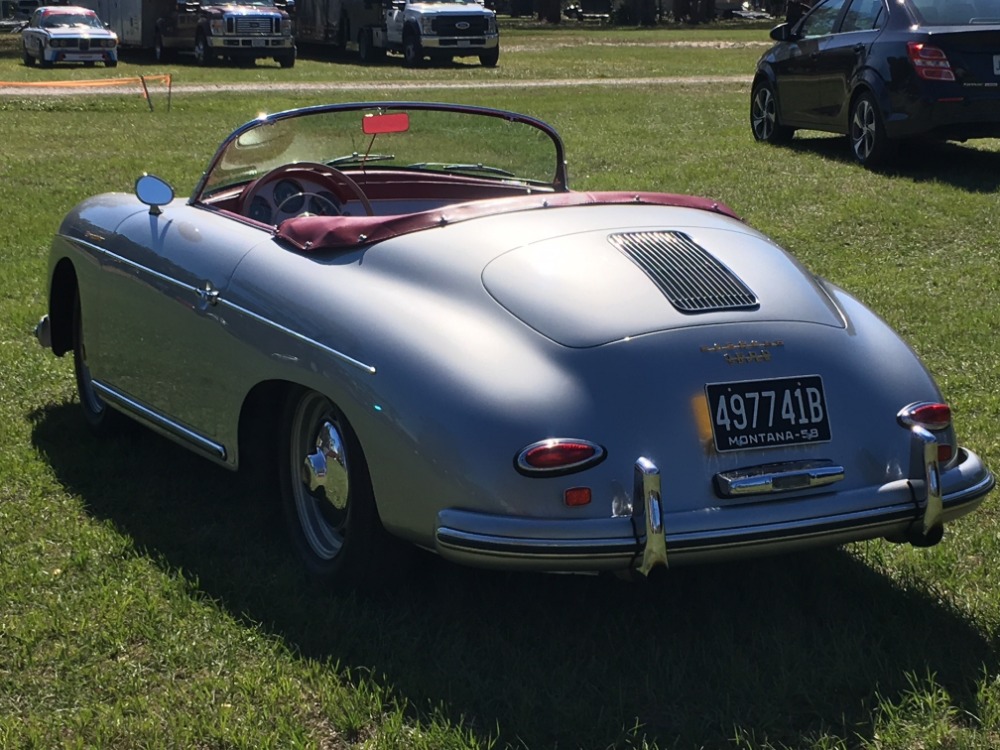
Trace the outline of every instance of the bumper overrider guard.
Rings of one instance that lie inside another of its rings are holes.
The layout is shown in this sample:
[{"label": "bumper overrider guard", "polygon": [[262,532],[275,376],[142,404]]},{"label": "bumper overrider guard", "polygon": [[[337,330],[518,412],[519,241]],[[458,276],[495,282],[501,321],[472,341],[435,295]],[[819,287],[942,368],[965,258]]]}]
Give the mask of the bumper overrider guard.
[{"label": "bumper overrider guard", "polygon": [[[441,511],[437,516],[436,548],[443,557],[459,562],[494,567],[558,571],[634,570],[647,576],[654,567],[729,559],[882,537],[925,547],[940,541],[944,524],[974,510],[993,487],[996,480],[975,453],[960,448],[957,461],[943,468],[939,459],[939,440],[931,430],[899,420],[913,438],[915,463],[910,479],[896,480],[879,487],[844,492],[854,509],[834,515],[756,523],[728,524],[723,517],[727,509],[713,508],[698,512],[669,514],[661,490],[661,472],[652,461],[642,456],[635,463],[631,515],[617,518],[573,520],[499,516],[451,508]],[[824,460],[770,465],[745,472],[757,484],[761,501],[794,489],[821,488],[844,478],[844,469]],[[751,493],[740,489],[736,494],[745,496]],[[734,480],[731,472],[724,481]]]}]

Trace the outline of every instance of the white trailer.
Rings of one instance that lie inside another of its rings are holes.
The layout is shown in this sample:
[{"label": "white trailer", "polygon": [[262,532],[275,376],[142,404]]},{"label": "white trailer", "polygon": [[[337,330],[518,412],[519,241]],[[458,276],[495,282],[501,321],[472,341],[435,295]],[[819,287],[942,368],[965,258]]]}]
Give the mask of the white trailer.
[{"label": "white trailer", "polygon": [[81,0],[76,4],[95,10],[102,21],[109,25],[110,29],[118,35],[120,46],[139,49],[154,49],[157,20],[171,12],[177,4],[172,0]]}]

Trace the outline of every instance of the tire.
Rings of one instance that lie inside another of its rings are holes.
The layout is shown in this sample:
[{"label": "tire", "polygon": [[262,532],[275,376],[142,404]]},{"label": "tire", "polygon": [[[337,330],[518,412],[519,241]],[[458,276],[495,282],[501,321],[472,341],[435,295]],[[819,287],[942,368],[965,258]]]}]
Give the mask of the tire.
[{"label": "tire", "polygon": [[895,154],[898,144],[890,139],[886,133],[883,120],[874,97],[870,92],[865,91],[858,95],[851,105],[849,121],[849,139],[853,156],[858,163],[868,168],[878,167],[888,163]]},{"label": "tire", "polygon": [[110,60],[105,63],[105,67],[108,68],[115,68],[119,65],[117,60]]},{"label": "tire", "polygon": [[26,44],[22,50],[22,57],[24,65],[28,67],[33,67],[35,64],[35,58],[29,53]]},{"label": "tire", "polygon": [[215,60],[215,54],[209,46],[204,33],[199,33],[196,38],[194,50],[194,55],[196,63],[201,66],[211,66]]},{"label": "tire", "polygon": [[794,133],[794,129],[781,124],[778,118],[777,100],[773,85],[766,79],[754,86],[751,96],[750,117],[751,130],[756,141],[774,144],[786,143],[791,140]]},{"label": "tire", "polygon": [[165,63],[172,62],[175,58],[175,51],[172,49],[164,46],[162,35],[158,32],[154,38],[154,54],[155,60],[159,63]]},{"label": "tire", "polygon": [[412,32],[404,35],[403,48],[404,66],[412,68],[420,67],[423,62],[423,50],[418,36]]},{"label": "tire", "polygon": [[484,67],[492,68],[497,66],[499,58],[500,49],[498,45],[497,47],[484,53],[479,55],[480,64]]},{"label": "tire", "polygon": [[73,347],[74,371],[79,399],[86,423],[93,433],[100,436],[105,436],[115,431],[120,415],[105,403],[95,390],[86,355],[86,346],[83,335],[83,316],[79,293],[76,293],[74,303],[73,332],[74,330]]},{"label": "tire", "polygon": [[295,51],[290,54],[277,58],[277,60],[281,68],[288,69],[295,67],[296,57]]},{"label": "tire", "polygon": [[365,64],[376,64],[385,58],[385,50],[375,46],[371,29],[362,29],[358,35],[358,44],[360,61]]},{"label": "tire", "polygon": [[279,476],[283,514],[295,553],[313,578],[325,584],[352,585],[368,579],[377,568],[382,538],[386,535],[379,522],[367,466],[359,442],[343,416],[325,396],[307,389],[296,389],[289,396],[283,409],[279,456]]}]

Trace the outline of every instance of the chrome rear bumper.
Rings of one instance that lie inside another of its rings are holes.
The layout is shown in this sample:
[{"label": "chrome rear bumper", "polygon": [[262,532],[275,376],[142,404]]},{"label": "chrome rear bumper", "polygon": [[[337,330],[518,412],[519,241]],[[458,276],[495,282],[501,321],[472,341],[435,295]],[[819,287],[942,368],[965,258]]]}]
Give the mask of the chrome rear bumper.
[{"label": "chrome rear bumper", "polygon": [[[660,472],[648,458],[636,461],[632,517],[576,520],[499,516],[457,509],[445,509],[438,514],[435,541],[437,551],[445,558],[465,564],[508,569],[572,572],[633,569],[647,575],[654,567],[721,561],[829,546],[882,537],[913,540],[916,533],[923,534],[974,510],[994,485],[994,477],[975,454],[962,449],[959,462],[945,471],[937,465],[936,442],[932,461],[926,460],[923,480],[897,480],[877,488],[841,493],[845,506],[855,510],[822,516],[757,523],[733,523],[748,516],[747,510],[719,507],[680,513],[663,512],[670,499],[661,497]],[[941,493],[941,487],[954,487],[953,492]]]}]

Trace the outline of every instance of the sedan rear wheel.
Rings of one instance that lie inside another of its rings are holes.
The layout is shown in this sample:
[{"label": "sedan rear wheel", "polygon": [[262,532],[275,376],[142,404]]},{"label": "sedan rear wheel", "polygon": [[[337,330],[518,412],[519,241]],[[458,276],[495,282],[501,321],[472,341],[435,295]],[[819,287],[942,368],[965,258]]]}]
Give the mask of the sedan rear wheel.
[{"label": "sedan rear wheel", "polygon": [[786,143],[791,140],[795,129],[780,124],[778,117],[776,96],[772,84],[766,80],[757,84],[752,91],[751,100],[750,122],[753,135],[757,141],[771,143]]},{"label": "sedan rear wheel", "polygon": [[343,584],[357,581],[371,572],[372,564],[376,559],[381,527],[377,514],[366,462],[356,437],[343,416],[326,397],[314,391],[297,389],[288,399],[284,409],[279,472],[284,515],[295,551],[309,572],[317,579]]},{"label": "sedan rear wheel", "polygon": [[858,162],[866,167],[876,167],[884,164],[891,159],[897,144],[887,136],[880,112],[872,94],[865,92],[858,96],[852,104],[849,125],[849,136],[853,155]]}]

